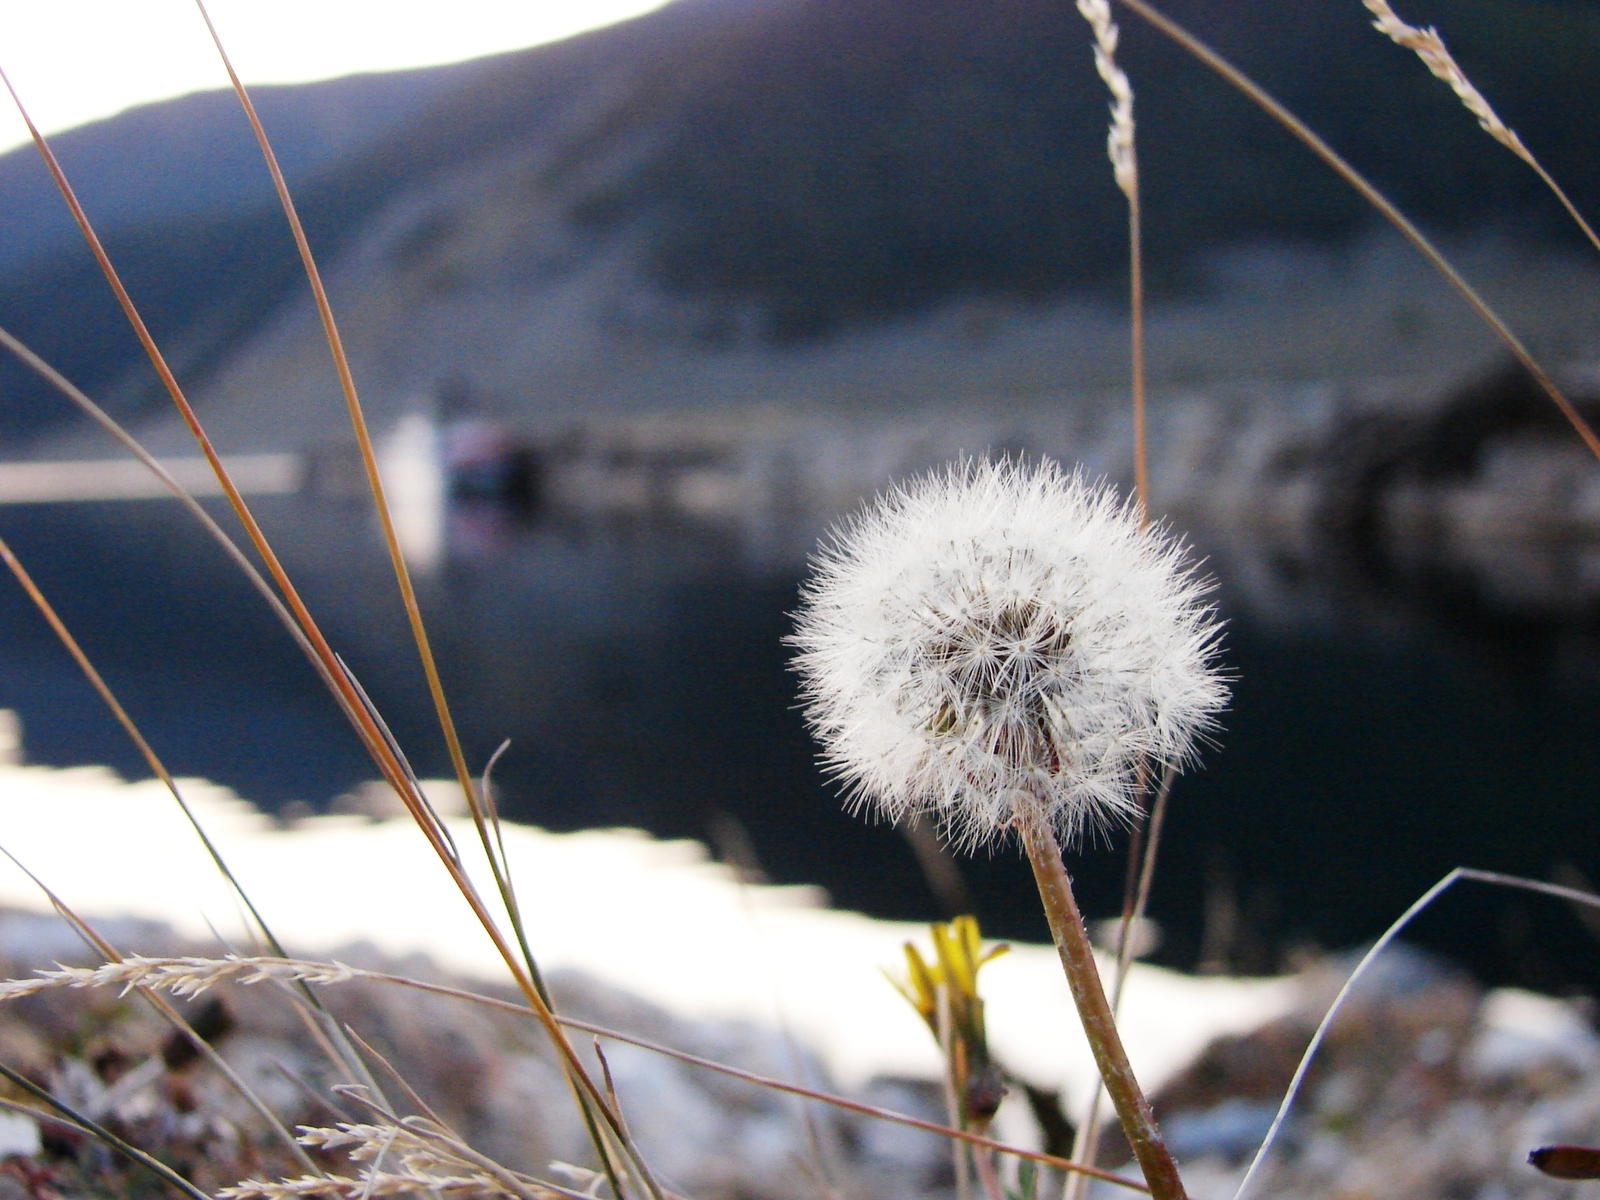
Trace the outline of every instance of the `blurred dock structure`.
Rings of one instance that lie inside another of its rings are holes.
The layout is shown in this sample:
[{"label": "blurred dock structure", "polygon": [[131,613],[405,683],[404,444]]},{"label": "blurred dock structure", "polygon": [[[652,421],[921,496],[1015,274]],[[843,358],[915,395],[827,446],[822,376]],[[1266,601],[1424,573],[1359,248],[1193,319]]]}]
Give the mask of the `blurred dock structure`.
[{"label": "blurred dock structure", "polygon": [[[1401,383],[1241,384],[1165,391],[1152,397],[1149,413],[1150,509],[1227,566],[1226,574],[1258,610],[1305,616],[1327,592],[1330,572],[1353,572],[1403,589],[1463,580],[1493,608],[1569,618],[1600,614],[1600,468],[1530,380],[1504,368],[1441,394],[1420,394]],[[458,513],[496,511],[507,527],[679,529],[731,543],[745,571],[792,577],[831,526],[896,482],[968,455],[1045,455],[1126,488],[1133,472],[1131,418],[1125,395],[1109,394],[1047,404],[992,400],[867,415],[843,409],[740,408],[647,414],[581,414],[513,425],[481,412],[441,420],[411,409],[378,438],[380,465],[407,557],[426,570],[452,554],[451,523]],[[295,495],[318,508],[367,502],[366,476],[353,446],[331,443],[224,459],[246,495]],[[0,504],[138,499],[167,493],[136,461],[0,463]],[[1600,369],[1570,369],[1563,380],[1582,410],[1600,419]],[[167,468],[196,495],[220,494],[204,459],[173,458]]]}]

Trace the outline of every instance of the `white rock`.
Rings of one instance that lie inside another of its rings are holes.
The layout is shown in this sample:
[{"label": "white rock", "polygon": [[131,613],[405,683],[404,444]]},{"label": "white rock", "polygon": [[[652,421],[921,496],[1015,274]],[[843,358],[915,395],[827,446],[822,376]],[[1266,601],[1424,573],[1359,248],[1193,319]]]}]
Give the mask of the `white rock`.
[{"label": "white rock", "polygon": [[1582,1014],[1561,1000],[1517,989],[1495,989],[1485,997],[1479,1013],[1480,1026],[1463,1058],[1468,1071],[1480,1081],[1512,1077],[1545,1066],[1563,1066],[1577,1073],[1587,1073],[1600,1067],[1600,1038]]}]

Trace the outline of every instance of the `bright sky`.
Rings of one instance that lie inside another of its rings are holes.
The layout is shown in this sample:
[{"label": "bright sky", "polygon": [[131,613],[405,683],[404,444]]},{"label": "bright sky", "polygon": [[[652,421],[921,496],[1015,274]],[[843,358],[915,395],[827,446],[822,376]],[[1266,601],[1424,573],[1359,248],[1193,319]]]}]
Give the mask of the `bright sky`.
[{"label": "bright sky", "polygon": [[[657,8],[663,0],[209,0],[208,9],[245,83],[285,83],[456,61],[553,40]],[[47,134],[106,116],[131,106],[228,84],[193,0],[0,0],[0,63]],[[0,152],[27,140],[26,132],[7,96],[0,103]]]}]

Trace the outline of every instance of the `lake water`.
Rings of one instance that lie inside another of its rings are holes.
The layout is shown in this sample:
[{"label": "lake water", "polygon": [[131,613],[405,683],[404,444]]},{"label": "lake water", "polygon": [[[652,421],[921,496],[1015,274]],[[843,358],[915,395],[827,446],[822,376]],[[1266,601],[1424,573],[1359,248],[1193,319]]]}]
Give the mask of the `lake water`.
[{"label": "lake water", "polygon": [[[1582,631],[1463,618],[1447,598],[1395,605],[1370,596],[1331,596],[1303,618],[1255,612],[1218,557],[1228,665],[1238,679],[1221,746],[1176,787],[1152,908],[1166,935],[1155,960],[1191,968],[1204,956],[1239,970],[1272,970],[1301,948],[1367,940],[1454,864],[1549,877],[1561,869],[1599,880],[1600,681]],[[771,878],[824,885],[838,904],[889,917],[936,918],[941,912],[900,834],[846,814],[817,772],[781,644],[798,582],[790,571],[752,570],[739,547],[704,530],[620,526],[520,526],[492,509],[454,511],[444,560],[420,590],[471,762],[480,765],[503,737],[514,742],[496,775],[508,814],[557,829],[624,824],[702,840],[735,817]],[[249,590],[171,504],[157,503],[0,509],[0,526],[175,773],[210,776],[270,809],[301,802],[318,808],[374,772],[299,654]],[[448,766],[369,516],[294,498],[265,501],[259,510],[333,641],[382,708],[420,773],[441,776]],[[0,586],[0,705],[20,710],[31,762],[108,764],[137,777],[143,766],[16,587]],[[1471,888],[1420,924],[1417,937],[1490,978],[1557,989],[1600,985],[1600,945],[1563,905]],[[1012,851],[960,863],[986,929],[998,936],[1045,937],[1028,873]],[[1075,858],[1084,909],[1094,917],[1120,906],[1121,844]]]}]

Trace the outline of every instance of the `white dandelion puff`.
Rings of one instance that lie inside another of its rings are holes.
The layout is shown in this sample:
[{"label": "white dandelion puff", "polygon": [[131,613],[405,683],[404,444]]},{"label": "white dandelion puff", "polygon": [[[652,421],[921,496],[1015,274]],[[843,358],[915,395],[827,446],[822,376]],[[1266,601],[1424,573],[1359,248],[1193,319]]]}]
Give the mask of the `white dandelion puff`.
[{"label": "white dandelion puff", "polygon": [[967,846],[993,840],[1018,815],[1042,817],[1069,841],[1132,815],[1140,764],[1187,762],[1228,699],[1216,662],[1219,627],[1182,544],[1158,527],[1145,526],[1108,486],[1093,485],[1045,460],[1036,465],[968,460],[895,488],[838,531],[816,559],[792,636],[808,721],[824,748],[824,760],[855,804],[895,821],[931,815]]}]

